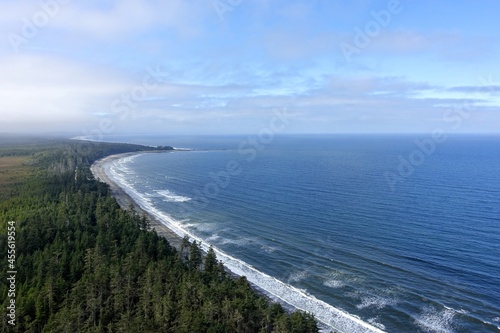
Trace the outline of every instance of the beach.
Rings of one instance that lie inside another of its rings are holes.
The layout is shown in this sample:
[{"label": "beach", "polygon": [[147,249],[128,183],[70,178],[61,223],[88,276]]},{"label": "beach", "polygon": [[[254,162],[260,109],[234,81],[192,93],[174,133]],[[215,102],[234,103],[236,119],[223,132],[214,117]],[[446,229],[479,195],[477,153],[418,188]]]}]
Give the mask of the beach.
[{"label": "beach", "polygon": [[113,196],[122,209],[128,210],[131,204],[135,211],[141,216],[144,214],[147,218],[149,222],[150,228],[155,230],[159,235],[165,237],[172,246],[179,250],[182,240],[182,238],[166,226],[153,215],[143,209],[115,182],[106,174],[104,165],[118,159],[146,153],[163,153],[165,152],[151,151],[142,151],[140,152],[134,152],[112,155],[100,159],[93,163],[90,168],[92,173],[95,178],[109,185]]},{"label": "beach", "polygon": [[[232,256],[214,246],[218,259],[222,261],[228,273],[235,277],[246,276],[253,288],[261,295],[269,300],[281,303],[287,311],[301,310],[314,313],[321,331],[326,332],[332,329],[338,332],[348,332],[365,333],[372,332],[383,333],[384,331],[367,323],[352,315],[310,295],[306,291],[292,286],[274,277],[264,273],[243,261]],[[123,209],[129,209],[131,204],[139,215],[145,214],[150,222],[150,226],[160,235],[166,238],[171,245],[179,249],[182,239],[182,229],[177,230],[177,233],[162,223],[160,219],[164,218],[169,221],[170,217],[163,212],[152,210],[151,212],[143,208],[114,180],[106,174],[106,164],[124,158],[146,153],[160,153],[156,151],[148,152],[146,151],[111,155],[96,161],[90,168],[95,178],[106,183],[110,186],[112,194]],[[192,240],[199,240],[203,252],[207,252],[208,244],[195,235],[186,230],[186,235]]]},{"label": "beach", "polygon": [[[143,208],[111,178],[105,173],[105,164],[124,158],[145,153],[162,153],[164,152],[152,151],[142,151],[111,155],[98,160],[91,165],[91,172],[95,178],[109,185],[113,196],[122,209],[128,210],[131,204],[135,210],[141,217],[144,213],[149,221],[150,228],[155,230],[159,235],[165,237],[171,246],[175,247],[178,251],[180,249],[182,238],[164,224],[155,216]],[[270,301],[276,301],[276,299],[271,298],[266,292],[254,284],[252,284],[253,288],[263,297]],[[228,274],[235,278],[237,278],[242,275],[232,271],[226,266],[224,266]],[[286,311],[292,311],[295,309],[284,303]],[[206,249],[202,248],[201,247],[202,253],[206,254]]]}]

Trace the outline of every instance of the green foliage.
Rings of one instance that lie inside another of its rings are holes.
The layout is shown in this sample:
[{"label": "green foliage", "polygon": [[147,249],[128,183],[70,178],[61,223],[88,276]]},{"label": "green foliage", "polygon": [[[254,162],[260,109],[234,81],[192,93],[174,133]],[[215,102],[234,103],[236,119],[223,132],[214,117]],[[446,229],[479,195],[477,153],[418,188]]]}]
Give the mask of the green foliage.
[{"label": "green foliage", "polygon": [[[86,144],[79,142],[64,142],[31,152],[40,167],[34,176],[25,179],[16,195],[0,203],[0,249],[7,250],[7,221],[16,221],[17,270],[16,283],[16,326],[12,327],[3,319],[0,323],[0,332],[243,332],[319,332],[311,315],[298,312],[288,315],[279,304],[270,303],[251,288],[245,277],[234,279],[227,274],[211,248],[204,257],[198,244],[185,239],[179,252],[153,231],[149,231],[147,217],[120,208],[110,193],[108,186],[93,179],[89,169],[89,163],[106,154],[139,148],[127,145],[99,144]],[[1,304],[0,315],[6,319],[7,286],[3,282],[0,286]],[[5,282],[8,261],[0,260],[1,279]]]}]

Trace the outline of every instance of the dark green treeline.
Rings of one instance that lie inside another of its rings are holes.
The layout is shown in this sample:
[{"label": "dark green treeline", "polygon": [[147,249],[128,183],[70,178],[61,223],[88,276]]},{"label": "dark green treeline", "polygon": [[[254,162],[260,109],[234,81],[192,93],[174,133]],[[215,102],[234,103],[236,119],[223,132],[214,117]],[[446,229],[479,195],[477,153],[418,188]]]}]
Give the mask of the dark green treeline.
[{"label": "dark green treeline", "polygon": [[[148,147],[116,144],[99,144],[69,141],[58,141],[49,143],[0,147],[0,155],[29,155],[34,165],[32,175],[22,181],[10,197],[0,202],[0,258],[1,332],[234,332],[319,332],[313,316],[299,311],[288,315],[280,305],[271,303],[251,289],[245,278],[232,279],[217,260],[213,251],[203,256],[197,243],[187,244],[178,252],[167,241],[148,228],[147,220],[131,211],[122,210],[111,195],[107,185],[94,180],[88,166],[98,158],[113,153],[142,150]],[[8,324],[6,273],[8,269],[7,254],[7,221],[16,221],[16,326]]]}]

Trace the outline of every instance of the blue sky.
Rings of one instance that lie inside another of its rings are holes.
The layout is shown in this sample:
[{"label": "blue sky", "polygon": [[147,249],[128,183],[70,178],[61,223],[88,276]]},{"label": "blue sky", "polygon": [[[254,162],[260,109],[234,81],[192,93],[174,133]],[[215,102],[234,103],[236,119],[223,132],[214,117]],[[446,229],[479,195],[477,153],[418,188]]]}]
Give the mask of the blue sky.
[{"label": "blue sky", "polygon": [[286,112],[290,120],[285,131],[290,133],[429,133],[438,128],[448,132],[467,133],[500,133],[500,127],[500,24],[498,18],[500,2],[493,0],[475,1],[416,1],[264,0],[77,1],[65,0],[20,1],[2,0],[0,4],[0,117],[0,132],[66,131],[89,135],[131,133],[178,134],[217,134],[256,133],[267,124],[277,112]]}]

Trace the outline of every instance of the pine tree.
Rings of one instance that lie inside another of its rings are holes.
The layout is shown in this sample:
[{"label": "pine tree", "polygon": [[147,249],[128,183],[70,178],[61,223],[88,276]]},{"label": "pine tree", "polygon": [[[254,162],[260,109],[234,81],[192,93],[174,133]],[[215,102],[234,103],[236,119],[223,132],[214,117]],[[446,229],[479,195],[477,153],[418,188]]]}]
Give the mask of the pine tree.
[{"label": "pine tree", "polygon": [[196,241],[193,241],[190,247],[189,256],[189,266],[193,269],[199,269],[202,263],[202,253]]}]

